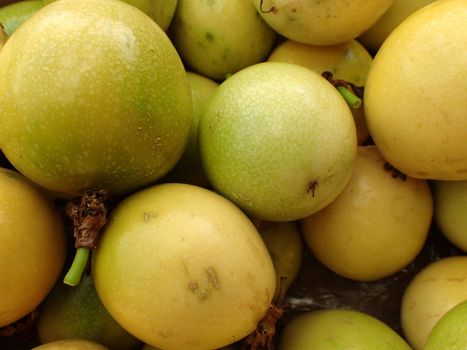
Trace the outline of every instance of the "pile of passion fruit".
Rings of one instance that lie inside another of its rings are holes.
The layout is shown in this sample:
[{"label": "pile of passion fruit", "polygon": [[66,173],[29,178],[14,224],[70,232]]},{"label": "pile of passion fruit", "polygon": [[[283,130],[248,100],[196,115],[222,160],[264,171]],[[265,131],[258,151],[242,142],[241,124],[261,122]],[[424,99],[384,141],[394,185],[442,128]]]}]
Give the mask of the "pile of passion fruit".
[{"label": "pile of passion fruit", "polygon": [[463,0],[353,0],[349,1],[207,0],[25,0],[0,2],[0,222],[0,349],[206,350],[210,349],[285,350],[345,349],[366,350],[426,350],[467,348],[467,78],[467,3]]}]

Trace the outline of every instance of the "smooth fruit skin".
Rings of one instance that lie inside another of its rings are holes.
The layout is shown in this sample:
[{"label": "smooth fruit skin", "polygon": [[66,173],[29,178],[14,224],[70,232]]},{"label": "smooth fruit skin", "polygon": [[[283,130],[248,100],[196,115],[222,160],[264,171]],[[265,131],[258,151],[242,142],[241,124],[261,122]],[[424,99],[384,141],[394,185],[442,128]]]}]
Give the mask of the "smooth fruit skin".
[{"label": "smooth fruit skin", "polygon": [[128,331],[147,344],[164,349],[215,349],[232,343],[248,335],[268,310],[275,290],[275,273],[271,258],[255,226],[241,210],[219,194],[194,185],[167,183],[148,188],[126,198],[111,215],[99,245],[93,256],[92,272],[96,290],[102,302],[114,319]]},{"label": "smooth fruit skin", "polygon": [[435,205],[434,219],[437,226],[447,239],[456,246],[467,253],[467,217],[465,214],[467,210],[467,181],[432,181],[432,185]]},{"label": "smooth fruit skin", "polygon": [[199,140],[202,159],[205,171],[213,187],[253,217],[269,221],[292,221],[312,214],[331,202],[343,188],[351,175],[357,151],[356,129],[350,109],[337,91],[328,81],[309,69],[294,64],[278,62],[264,62],[247,68],[232,76],[220,85],[201,122]]},{"label": "smooth fruit skin", "polygon": [[113,350],[133,350],[140,349],[142,345],[140,341],[124,330],[109,314],[100,301],[95,290],[91,275],[85,273],[81,278],[79,285],[74,287],[69,286],[60,281],[56,284],[45,300],[41,303],[36,328],[39,341],[43,344],[59,340],[75,338],[85,339],[99,343]]},{"label": "smooth fruit skin", "polygon": [[41,345],[33,348],[32,350],[111,350],[97,343],[83,339],[67,339],[65,340],[60,340]]},{"label": "smooth fruit skin", "polygon": [[412,177],[439,180],[467,180],[467,112],[465,69],[467,62],[467,3],[463,0],[441,0],[426,6],[412,14],[393,31],[380,48],[370,68],[364,95],[366,117],[371,136],[385,159],[400,171]]},{"label": "smooth fruit skin", "polygon": [[[354,40],[338,45],[328,46],[317,46],[295,42],[290,40],[286,40],[280,44],[272,51],[267,60],[271,62],[287,62],[301,65],[321,74],[328,71],[332,73],[334,79],[341,79],[351,83],[359,87],[364,87],[368,73],[370,67],[373,59],[369,53],[358,41]],[[355,109],[351,109],[357,129],[358,144],[363,144],[367,141],[369,134],[365,119],[363,105],[359,108]]]},{"label": "smooth fruit skin", "polygon": [[250,0],[210,0],[206,1],[192,0],[179,0],[177,7],[169,32],[174,44],[184,61],[192,70],[212,79],[220,81],[246,67],[264,60],[274,45],[277,33],[268,26],[257,13]]},{"label": "smooth fruit skin", "polygon": [[[165,31],[167,30],[172,20],[177,4],[177,0],[122,0],[122,1],[135,7],[142,11],[150,17]],[[49,4],[58,0],[43,0],[44,4]]]},{"label": "smooth fruit skin", "polygon": [[128,192],[152,182],[164,175],[174,166],[184,149],[191,128],[192,114],[191,94],[185,71],[178,54],[166,35],[157,24],[136,8],[117,0],[63,0],[45,6],[19,28],[0,52],[0,98],[2,126],[0,130],[0,147],[12,164],[22,173],[46,189],[78,196],[84,189],[107,189],[113,194]]},{"label": "smooth fruit skin", "polygon": [[435,1],[436,0],[395,0],[391,6],[382,16],[382,17],[365,32],[358,37],[358,40],[369,50],[376,52],[390,33],[410,15],[419,9]]},{"label": "smooth fruit skin", "polygon": [[329,309],[323,310],[307,312],[300,315],[293,319],[286,325],[279,338],[279,350],[377,350],[412,350],[402,337],[387,325],[376,318],[359,311],[339,309]]},{"label": "smooth fruit skin", "polygon": [[0,23],[2,26],[5,33],[8,37],[12,35],[17,28],[33,14],[44,6],[43,0],[23,0],[25,1],[20,1],[9,4],[0,8]]},{"label": "smooth fruit skin", "polygon": [[457,350],[465,350],[467,347],[467,301],[464,301],[452,308],[439,320],[433,328],[429,336],[425,345],[424,350],[438,350],[442,349]]},{"label": "smooth fruit skin", "polygon": [[428,235],[433,213],[433,200],[427,181],[418,179],[394,177],[390,171],[384,169],[385,162],[375,146],[359,146],[356,164],[352,176],[344,189],[334,201],[320,211],[302,220],[302,231],[306,242],[316,258],[329,268],[341,276],[360,281],[372,281],[387,277],[399,271],[410,263],[422,249]]},{"label": "smooth fruit skin", "polygon": [[55,284],[64,263],[66,246],[63,222],[58,212],[42,193],[32,184],[21,175],[10,170],[0,168],[0,298],[0,328],[18,320],[36,308],[43,300]]},{"label": "smooth fruit skin", "polygon": [[422,350],[429,335],[435,325],[448,311],[461,302],[467,300],[467,256],[453,256],[438,260],[424,267],[414,278],[409,284],[404,292],[401,307],[401,323],[403,332],[408,342],[412,345],[415,350]]},{"label": "smooth fruit skin", "polygon": [[392,4],[394,0],[351,0],[347,1],[337,0],[318,1],[302,0],[249,0],[252,1],[261,17],[275,30],[283,36],[289,39],[307,44],[324,46],[340,44],[354,39],[374,24]]}]

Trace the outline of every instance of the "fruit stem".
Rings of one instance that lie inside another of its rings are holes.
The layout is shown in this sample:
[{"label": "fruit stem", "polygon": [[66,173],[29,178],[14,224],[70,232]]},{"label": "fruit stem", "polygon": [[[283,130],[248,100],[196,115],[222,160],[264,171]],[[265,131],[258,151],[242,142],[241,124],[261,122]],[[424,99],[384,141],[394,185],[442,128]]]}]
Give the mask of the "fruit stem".
[{"label": "fruit stem", "polygon": [[89,256],[90,249],[85,247],[81,247],[76,250],[74,259],[70,268],[64,278],[64,283],[71,286],[77,286],[80,282],[81,277],[83,272],[86,267]]},{"label": "fruit stem", "polygon": [[355,109],[359,108],[362,104],[362,100],[358,97],[351,91],[343,86],[336,86],[337,89],[346,101],[349,106],[354,109]]}]

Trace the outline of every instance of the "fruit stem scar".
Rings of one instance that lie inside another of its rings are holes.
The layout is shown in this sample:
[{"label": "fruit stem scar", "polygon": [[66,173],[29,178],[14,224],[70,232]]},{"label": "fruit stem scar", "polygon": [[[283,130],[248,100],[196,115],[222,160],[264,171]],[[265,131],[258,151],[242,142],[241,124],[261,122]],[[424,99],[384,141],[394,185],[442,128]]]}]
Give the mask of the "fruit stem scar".
[{"label": "fruit stem scar", "polygon": [[390,172],[393,178],[399,178],[403,181],[405,181],[407,180],[407,176],[387,162],[385,162],[383,166],[383,169],[386,171]]},{"label": "fruit stem scar", "polygon": [[90,249],[85,247],[81,247],[76,250],[74,259],[70,268],[64,278],[63,282],[68,285],[75,286],[79,284],[82,274],[87,265]]},{"label": "fruit stem scar", "polygon": [[317,180],[311,180],[307,185],[307,187],[306,192],[309,193],[311,192],[313,199],[315,196],[315,191],[319,183]]},{"label": "fruit stem scar", "polygon": [[263,4],[264,0],[260,0],[260,4],[259,6],[260,12],[265,13],[276,13],[277,11],[277,10],[274,5],[270,5],[272,6],[267,10],[264,10],[263,8]]}]

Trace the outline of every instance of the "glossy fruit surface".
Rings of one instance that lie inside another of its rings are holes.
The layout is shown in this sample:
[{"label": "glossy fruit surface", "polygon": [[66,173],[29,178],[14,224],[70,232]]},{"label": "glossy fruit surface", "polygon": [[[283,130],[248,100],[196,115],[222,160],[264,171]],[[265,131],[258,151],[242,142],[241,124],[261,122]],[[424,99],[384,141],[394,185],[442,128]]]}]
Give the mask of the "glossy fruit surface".
[{"label": "glossy fruit surface", "polygon": [[41,192],[21,175],[10,170],[0,168],[0,310],[0,328],[18,320],[35,309],[51,290],[61,271],[65,257],[65,238],[63,222],[58,212]]},{"label": "glossy fruit surface", "polygon": [[257,323],[269,308],[275,289],[275,273],[270,256],[255,226],[236,206],[216,193],[193,185],[168,183],[151,187],[127,197],[113,213],[93,258],[92,272],[97,292],[104,305],[114,319],[128,331],[147,344],[164,349],[215,349],[232,343],[246,336],[255,329]]},{"label": "glossy fruit surface", "polygon": [[355,350],[411,350],[410,346],[392,329],[376,318],[358,311],[341,309],[330,309],[308,312],[296,317],[286,326],[280,337],[279,346],[279,350],[346,350],[350,349]]},{"label": "glossy fruit surface", "polygon": [[465,69],[467,65],[467,3],[463,0],[440,0],[424,7],[408,18],[395,29],[380,48],[370,69],[365,90],[365,113],[370,133],[376,145],[386,160],[402,172],[412,177],[441,180],[467,180],[467,148],[464,143],[467,138],[467,107]]},{"label": "glossy fruit surface", "polygon": [[0,131],[0,147],[11,162],[20,172],[47,189],[68,194],[79,194],[85,189],[106,189],[113,193],[121,193],[133,190],[154,181],[169,171],[183,152],[191,125],[192,109],[191,96],[185,71],[177,53],[167,36],[151,19],[135,8],[118,0],[63,0],[45,6],[19,28],[0,53],[0,80],[2,84],[0,96],[2,127]]},{"label": "glossy fruit surface", "polygon": [[357,145],[355,125],[349,107],[334,87],[316,73],[308,69],[294,64],[278,62],[266,62],[251,66],[235,74],[220,85],[201,122],[199,140],[202,159],[207,176],[214,188],[254,217],[271,221],[292,221],[312,214],[331,202],[343,188],[350,177],[356,155]]},{"label": "glossy fruit surface", "polygon": [[317,213],[302,220],[302,231],[308,246],[316,257],[325,265],[338,274],[351,279],[365,281],[377,280],[394,274],[412,262],[421,250],[427,238],[432,219],[433,203],[431,192],[425,180],[398,177],[390,170],[385,169],[385,162],[375,146],[359,146],[356,164],[352,176],[344,189],[334,201]]}]

